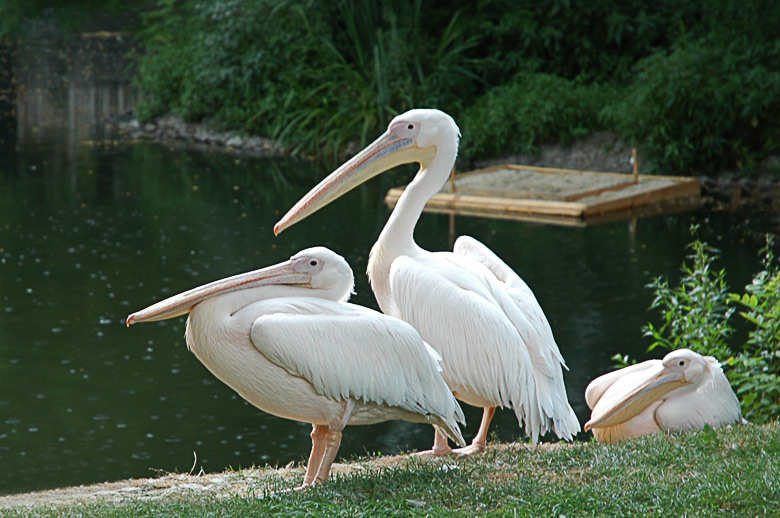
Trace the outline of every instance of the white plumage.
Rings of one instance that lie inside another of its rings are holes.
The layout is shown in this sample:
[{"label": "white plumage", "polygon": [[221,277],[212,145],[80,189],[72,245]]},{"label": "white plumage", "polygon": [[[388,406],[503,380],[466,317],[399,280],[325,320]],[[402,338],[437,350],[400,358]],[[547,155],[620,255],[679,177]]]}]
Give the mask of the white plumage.
[{"label": "white plumage", "polygon": [[667,354],[663,360],[650,360],[605,374],[595,379],[588,385],[585,396],[588,405],[592,410],[592,416],[584,428],[593,432],[595,438],[605,443],[662,431],[675,432],[702,428],[706,425],[718,427],[742,422],[740,404],[717,360],[711,356],[702,356],[688,349],[680,349]]},{"label": "white plumage", "polygon": [[200,361],[217,377],[258,408],[278,416],[313,424],[313,446],[303,486],[325,482],[340,444],[341,430],[348,424],[370,424],[393,419],[430,423],[457,442],[464,443],[456,422],[464,422],[463,413],[441,376],[436,354],[425,344],[417,331],[401,320],[345,302],[354,286],[352,272],[345,260],[326,248],[318,247],[300,252],[284,263],[214,282],[172,297],[129,316],[127,323],[162,320],[189,313],[186,331],[187,344]]},{"label": "white plumage", "polygon": [[[369,279],[381,309],[412,324],[429,344],[442,354],[443,375],[458,399],[484,408],[483,421],[472,445],[463,454],[484,449],[489,424],[496,407],[512,407],[534,442],[548,430],[569,441],[580,429],[576,416],[568,403],[562,373],[563,361],[544,313],[528,286],[494,253],[473,238],[462,237],[457,240],[453,252],[430,253],[417,246],[413,238],[414,228],[426,203],[445,183],[454,165],[459,141],[459,130],[452,118],[439,110],[410,110],[395,118],[381,137],[326,178],[295,205],[275,226],[277,234],[368,179],[402,163],[419,162],[422,168],[405,190],[371,251],[368,268]],[[444,438],[437,434],[433,452],[439,454],[450,450]]]}]

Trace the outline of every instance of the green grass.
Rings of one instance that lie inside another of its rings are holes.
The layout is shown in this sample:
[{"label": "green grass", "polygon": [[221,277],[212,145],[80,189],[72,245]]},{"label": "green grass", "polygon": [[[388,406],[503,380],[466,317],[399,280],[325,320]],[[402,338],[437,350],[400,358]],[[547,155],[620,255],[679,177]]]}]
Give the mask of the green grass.
[{"label": "green grass", "polygon": [[780,426],[777,422],[767,425],[754,425],[673,435],[656,435],[615,445],[588,443],[534,447],[522,443],[489,448],[485,454],[473,458],[426,460],[413,459],[389,467],[372,458],[354,461],[364,467],[348,475],[337,475],[325,486],[302,492],[267,493],[297,484],[298,480],[282,478],[274,470],[265,470],[248,495],[226,497],[212,496],[177,498],[152,502],[135,500],[120,504],[95,503],[36,510],[6,510],[4,516],[89,517],[146,517],[157,516],[198,517],[289,516],[369,516],[374,517],[407,516],[455,517],[491,516],[776,516],[780,509]]}]

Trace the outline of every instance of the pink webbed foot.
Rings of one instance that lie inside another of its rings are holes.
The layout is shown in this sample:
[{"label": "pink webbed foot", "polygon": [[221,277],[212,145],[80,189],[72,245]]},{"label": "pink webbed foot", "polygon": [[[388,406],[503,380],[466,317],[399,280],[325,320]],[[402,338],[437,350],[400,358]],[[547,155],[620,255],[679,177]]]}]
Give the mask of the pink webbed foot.
[{"label": "pink webbed foot", "polygon": [[486,443],[473,443],[468,446],[452,450],[452,454],[463,456],[470,456],[474,454],[481,453],[486,449]]},{"label": "pink webbed foot", "polygon": [[426,458],[427,457],[439,457],[450,454],[452,450],[449,445],[446,436],[437,429],[439,428],[435,428],[434,443],[432,449],[414,453],[413,456]]},{"label": "pink webbed foot", "polygon": [[435,447],[431,449],[413,453],[412,456],[424,458],[439,457],[450,454],[454,451],[446,444],[444,448],[437,448]]}]

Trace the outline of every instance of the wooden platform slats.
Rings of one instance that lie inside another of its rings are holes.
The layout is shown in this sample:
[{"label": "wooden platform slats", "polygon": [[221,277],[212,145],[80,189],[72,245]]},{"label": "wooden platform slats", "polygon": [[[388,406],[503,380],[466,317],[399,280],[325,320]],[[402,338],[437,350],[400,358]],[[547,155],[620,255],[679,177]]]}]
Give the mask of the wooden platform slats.
[{"label": "wooden platform slats", "polygon": [[[580,225],[630,217],[631,215],[686,210],[699,206],[701,186],[698,179],[686,177],[623,174],[511,165],[501,165],[458,175],[426,204],[427,211],[466,215],[527,220],[566,225]],[[390,207],[394,207],[404,188],[394,188],[389,191],[385,200]]]}]

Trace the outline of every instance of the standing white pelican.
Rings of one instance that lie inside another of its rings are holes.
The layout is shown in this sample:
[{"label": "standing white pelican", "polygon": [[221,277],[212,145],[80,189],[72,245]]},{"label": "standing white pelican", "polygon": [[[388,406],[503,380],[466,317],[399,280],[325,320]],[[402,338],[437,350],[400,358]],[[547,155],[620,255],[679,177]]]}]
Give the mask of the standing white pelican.
[{"label": "standing white pelican", "polygon": [[127,324],[168,319],[188,313],[186,340],[190,349],[211,372],[256,407],[277,416],[313,424],[311,453],[302,487],[325,482],[339,447],[343,428],[348,424],[371,424],[393,419],[430,423],[453,440],[465,444],[456,421],[464,422],[463,413],[440,375],[437,355],[410,325],[372,310],[345,302],[353,290],[353,272],[342,257],[322,246],[302,251],[283,263],[216,281],[169,298],[130,315]]},{"label": "standing white pelican", "polygon": [[600,441],[609,442],[664,431],[682,431],[702,428],[706,424],[716,427],[742,422],[740,404],[717,360],[711,356],[702,356],[688,349],[680,349],[667,354],[663,360],[651,360],[617,370],[598,377],[588,385],[585,396],[588,405],[592,410],[591,419],[585,425],[585,430],[592,430],[594,437]]},{"label": "standing white pelican", "polygon": [[[534,442],[550,429],[559,437],[570,440],[581,428],[568,402],[562,375],[563,361],[544,313],[526,283],[488,248],[472,238],[463,236],[456,241],[453,252],[427,252],[413,241],[414,229],[426,203],[446,182],[456,158],[460,131],[450,116],[438,110],[416,109],[397,116],[377,140],[331,174],[299,201],[274,227],[277,234],[372,177],[403,163],[420,162],[420,171],[404,191],[370,254],[368,276],[380,307],[387,314],[401,318],[414,326],[428,343],[442,355],[443,376],[458,399],[484,409],[480,428],[471,445],[457,452],[467,454],[485,449],[488,428],[496,407],[511,407]],[[436,433],[433,454],[443,454],[450,451],[445,437]]]}]

